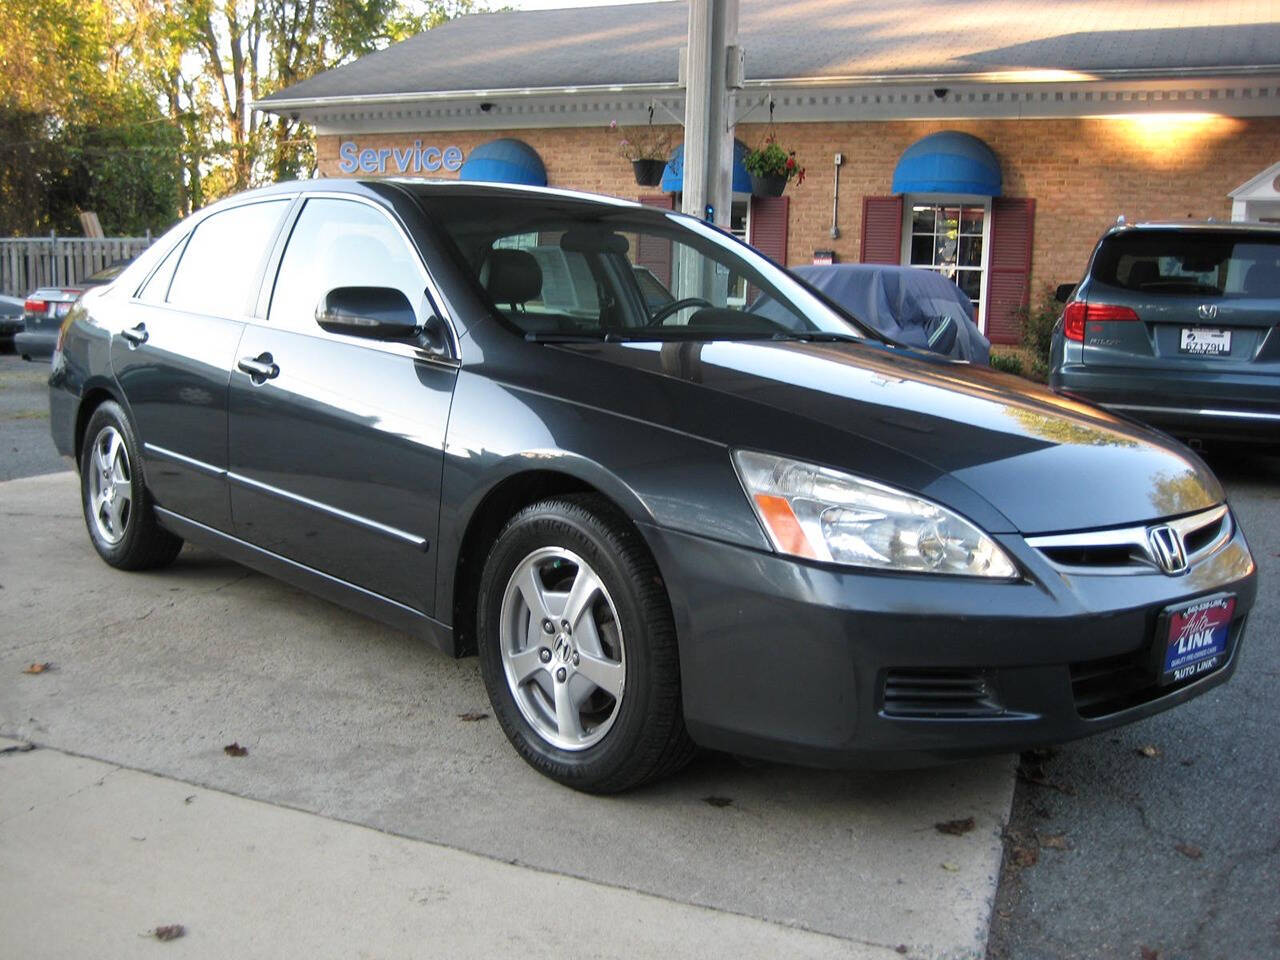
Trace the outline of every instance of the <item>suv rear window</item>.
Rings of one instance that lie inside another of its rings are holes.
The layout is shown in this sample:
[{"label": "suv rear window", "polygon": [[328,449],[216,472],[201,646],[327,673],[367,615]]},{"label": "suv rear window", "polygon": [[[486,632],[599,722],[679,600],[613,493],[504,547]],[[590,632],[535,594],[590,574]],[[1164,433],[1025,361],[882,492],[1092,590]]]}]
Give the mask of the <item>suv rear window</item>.
[{"label": "suv rear window", "polygon": [[1235,232],[1156,230],[1122,232],[1105,239],[1095,259],[1092,272],[1093,278],[1107,285],[1145,294],[1166,295],[1230,296],[1266,298],[1280,298],[1280,236],[1252,236]]}]

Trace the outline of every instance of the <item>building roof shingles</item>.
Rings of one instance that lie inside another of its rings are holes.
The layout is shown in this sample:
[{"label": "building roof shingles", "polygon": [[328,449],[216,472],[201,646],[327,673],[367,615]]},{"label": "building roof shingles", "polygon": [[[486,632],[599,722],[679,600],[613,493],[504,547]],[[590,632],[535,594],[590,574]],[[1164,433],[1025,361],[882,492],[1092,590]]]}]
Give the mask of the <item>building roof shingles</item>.
[{"label": "building roof shingles", "polygon": [[[1083,73],[1140,70],[1153,73],[1271,66],[1280,61],[1280,0],[880,0],[874,3],[845,0],[741,0],[739,42],[745,49],[749,80],[810,78],[935,76],[1051,70]],[[674,82],[687,27],[685,2],[659,2],[588,8],[480,14],[463,17],[267,97],[265,102],[329,97]]]}]

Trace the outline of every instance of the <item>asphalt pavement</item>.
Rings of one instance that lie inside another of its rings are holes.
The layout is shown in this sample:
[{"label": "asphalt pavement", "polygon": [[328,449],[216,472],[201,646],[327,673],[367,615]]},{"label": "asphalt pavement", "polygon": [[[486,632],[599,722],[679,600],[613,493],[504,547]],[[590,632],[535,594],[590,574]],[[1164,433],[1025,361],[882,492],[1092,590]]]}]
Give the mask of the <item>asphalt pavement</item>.
[{"label": "asphalt pavement", "polygon": [[71,462],[58,456],[49,435],[48,361],[26,361],[10,352],[0,354],[0,482],[16,478],[67,470]]}]

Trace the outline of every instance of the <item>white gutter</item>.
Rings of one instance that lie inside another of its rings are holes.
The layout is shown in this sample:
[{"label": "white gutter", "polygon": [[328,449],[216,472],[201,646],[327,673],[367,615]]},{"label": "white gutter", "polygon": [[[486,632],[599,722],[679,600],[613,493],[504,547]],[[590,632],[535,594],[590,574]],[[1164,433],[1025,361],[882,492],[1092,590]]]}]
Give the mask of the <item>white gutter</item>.
[{"label": "white gutter", "polygon": [[[1059,69],[972,72],[966,73],[876,74],[760,79],[746,80],[744,89],[805,88],[843,86],[945,85],[955,83],[1071,83],[1131,79],[1161,79],[1174,80],[1213,77],[1237,77],[1280,73],[1280,63],[1267,65],[1166,68],[1123,68],[1082,71]],[[272,112],[357,105],[363,106],[440,101],[506,99],[603,94],[681,94],[684,88],[675,81],[433,91],[286,98],[250,101],[250,109]]]}]

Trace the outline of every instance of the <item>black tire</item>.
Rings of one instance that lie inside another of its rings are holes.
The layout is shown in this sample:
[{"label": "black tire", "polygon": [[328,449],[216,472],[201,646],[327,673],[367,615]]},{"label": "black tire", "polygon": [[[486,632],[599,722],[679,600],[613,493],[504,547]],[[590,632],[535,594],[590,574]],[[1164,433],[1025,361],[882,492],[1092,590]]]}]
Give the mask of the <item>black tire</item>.
[{"label": "black tire", "polygon": [[[683,723],[676,633],[669,600],[657,568],[644,543],[625,517],[604,498],[592,495],[575,495],[546,500],[523,509],[506,524],[492,547],[483,569],[478,604],[478,642],[481,670],[496,717],[513,746],[534,769],[567,786],[590,793],[616,793],[674,773],[691,759],[695,751]],[[610,726],[599,741],[583,749],[565,750],[550,741],[531,724],[517,703],[505,671],[500,626],[508,583],[523,561],[545,547],[571,551],[591,567],[611,600],[625,645],[625,685]]]},{"label": "black tire", "polygon": [[[94,410],[85,432],[80,458],[81,497],[84,516],[90,539],[99,556],[111,566],[126,570],[154,569],[170,564],[182,549],[183,540],[158,525],[145,482],[136,434],[124,410],[115,401],[105,401]],[[94,485],[99,482],[95,460],[100,442],[112,433],[119,437],[126,459],[121,486],[128,491],[128,508],[120,516],[118,529],[108,530],[95,518]]]}]

